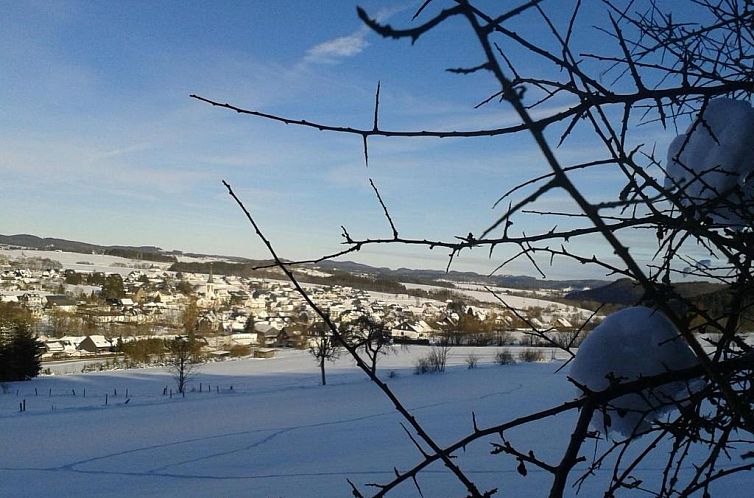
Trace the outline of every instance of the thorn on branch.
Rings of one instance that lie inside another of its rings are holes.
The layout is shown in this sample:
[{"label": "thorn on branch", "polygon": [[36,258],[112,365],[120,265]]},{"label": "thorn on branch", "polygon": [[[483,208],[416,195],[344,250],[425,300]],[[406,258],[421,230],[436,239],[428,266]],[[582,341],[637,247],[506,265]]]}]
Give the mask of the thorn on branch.
[{"label": "thorn on branch", "polygon": [[351,487],[352,491],[352,495],[356,498],[364,498],[363,494],[361,493],[350,479],[347,479],[347,481]]},{"label": "thorn on branch", "polygon": [[422,448],[418,442],[402,422],[400,425],[414,444],[425,459],[429,457],[430,455]]},{"label": "thorn on branch", "polygon": [[412,18],[412,21],[414,21],[429,4],[433,0],[425,0],[424,2],[415,13]]},{"label": "thorn on branch", "polygon": [[394,240],[398,238],[399,235],[394,223],[384,202],[376,186],[370,177],[369,182],[377,197],[378,201],[382,208],[391,228]]},{"label": "thorn on branch", "polygon": [[380,81],[378,81],[375,97],[375,104],[374,117],[373,130],[374,132],[378,131],[378,111],[379,107],[380,87]]},{"label": "thorn on branch", "polygon": [[458,248],[454,248],[449,255],[449,259],[448,263],[446,267],[446,273],[449,273],[452,263],[456,254],[459,250]]},{"label": "thorn on branch", "polygon": [[365,165],[368,169],[369,164],[368,161],[368,134],[364,133],[363,135],[362,133],[363,143],[363,150],[365,161]]},{"label": "thorn on branch", "polygon": [[467,236],[464,237],[460,236],[455,236],[455,238],[469,244],[469,248],[470,247],[477,245],[477,241],[474,236],[470,231]]},{"label": "thorn on branch", "polygon": [[354,242],[347,230],[342,224],[341,226],[342,232],[341,236],[345,239],[347,244],[353,244]]}]

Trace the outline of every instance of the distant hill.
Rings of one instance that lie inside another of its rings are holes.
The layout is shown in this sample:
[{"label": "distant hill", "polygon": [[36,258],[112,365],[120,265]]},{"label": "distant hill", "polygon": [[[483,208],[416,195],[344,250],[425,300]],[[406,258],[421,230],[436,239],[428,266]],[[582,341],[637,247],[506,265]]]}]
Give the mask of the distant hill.
[{"label": "distant hill", "polygon": [[55,238],[43,238],[28,234],[17,234],[15,235],[0,235],[0,244],[19,247],[44,250],[58,250],[69,252],[88,254],[97,253],[127,258],[161,262],[176,262],[176,256],[165,254],[161,248],[153,246],[106,246]]},{"label": "distant hill", "polygon": [[[644,291],[638,282],[625,278],[602,286],[585,290],[571,292],[566,295],[566,299],[578,301],[591,301],[609,304],[617,304],[629,306],[637,304],[643,297]],[[703,295],[719,292],[725,289],[724,285],[706,282],[681,282],[673,285],[674,290],[683,298],[696,298]]]},{"label": "distant hill", "polygon": [[[324,261],[314,265],[305,265],[328,273],[345,272],[367,279],[377,279],[386,281],[414,283],[450,287],[455,283],[478,283],[525,290],[552,289],[583,289],[604,286],[609,281],[601,280],[547,280],[526,276],[498,275],[489,277],[472,272],[467,272],[401,268],[395,270],[385,267],[375,267],[349,261]],[[211,258],[217,260],[213,265],[213,272],[220,274],[262,274],[252,270],[253,267],[271,263],[269,260],[254,260],[242,257],[214,255],[176,251],[167,252],[156,246],[107,246],[55,238],[44,238],[27,234],[0,235],[0,244],[18,247],[46,250],[58,250],[85,254],[98,253],[152,261],[177,263],[180,255],[198,258]],[[173,267],[177,271],[208,271],[209,267],[201,263],[193,264],[181,263]],[[236,264],[224,266],[223,261]]]},{"label": "distant hill", "polygon": [[274,267],[259,269],[256,268],[260,267],[266,267],[272,264],[272,261],[258,260],[260,261],[248,260],[242,263],[228,261],[198,262],[176,262],[169,267],[169,271],[208,274],[211,272],[217,275],[230,275],[261,278],[282,278],[282,272],[278,269]]},{"label": "distant hill", "polygon": [[[694,307],[704,311],[710,317],[717,320],[721,326],[726,326],[731,307],[737,292],[728,286],[707,282],[683,282],[673,284],[674,291]],[[637,283],[628,279],[622,279],[605,286],[589,290],[569,293],[565,298],[577,302],[595,302],[608,305],[603,311],[615,310],[620,307],[639,304],[643,296],[643,291]],[[750,331],[754,330],[754,301],[750,298],[745,298],[741,305],[742,311],[739,318],[739,323],[743,330]],[[685,315],[693,310],[687,303],[677,299],[671,299],[668,304],[680,315]],[[691,324],[705,323],[706,318],[692,317]]]},{"label": "distant hill", "polygon": [[572,288],[579,289],[604,286],[609,281],[592,279],[582,280],[545,280],[527,276],[497,275],[491,277],[472,272],[466,272],[434,270],[400,268],[396,270],[383,267],[374,267],[348,261],[324,261],[315,265],[323,271],[333,271],[337,270],[355,273],[361,273],[375,277],[405,282],[438,285],[442,286],[446,281],[461,283],[477,283],[528,290],[547,289],[556,289],[560,290]]}]

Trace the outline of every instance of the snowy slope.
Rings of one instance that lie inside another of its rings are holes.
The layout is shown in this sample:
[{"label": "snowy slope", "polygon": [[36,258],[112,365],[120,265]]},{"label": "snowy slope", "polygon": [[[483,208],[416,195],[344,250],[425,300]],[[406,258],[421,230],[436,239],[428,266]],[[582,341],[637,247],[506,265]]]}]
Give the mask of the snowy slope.
[{"label": "snowy slope", "polygon": [[[60,262],[64,269],[71,269],[80,272],[93,272],[118,273],[126,275],[143,265],[153,266],[159,268],[166,269],[172,264],[158,262],[133,260],[116,256],[96,254],[87,254],[53,251],[33,250],[2,249],[0,253],[14,259],[18,259],[26,257],[45,258]],[[89,264],[80,264],[84,262]],[[113,266],[117,264],[122,266]]]},{"label": "snowy slope", "polygon": [[[500,305],[500,298],[509,306],[520,310],[524,310],[532,308],[549,308],[558,312],[581,313],[586,317],[591,315],[593,311],[546,299],[549,295],[544,291],[537,291],[533,292],[538,297],[526,297],[508,294],[510,292],[517,293],[526,292],[519,289],[513,289],[491,286],[488,287],[497,295],[497,297],[484,288],[484,286],[475,284],[457,284],[457,286],[449,290],[455,293],[468,296],[482,303],[490,303]],[[401,283],[408,288],[415,288],[429,291],[446,290],[449,288],[421,284],[407,283]]]},{"label": "snowy slope", "polygon": [[[231,361],[204,366],[194,383],[202,383],[203,392],[189,393],[185,399],[162,397],[162,389],[172,381],[161,369],[38,378],[32,382],[8,384],[0,399],[0,496],[49,497],[132,497],[169,496],[192,497],[288,497],[351,496],[346,477],[358,484],[390,481],[393,465],[405,469],[421,460],[400,426],[400,420],[388,402],[345,358],[330,369],[328,387],[317,386],[318,374],[314,361],[305,352],[285,351],[276,359]],[[490,364],[494,349],[475,349],[482,358],[480,369],[468,370],[461,364],[472,348],[455,348],[451,360],[454,365],[445,375],[412,375],[413,360],[426,349],[419,347],[385,359],[383,373],[394,370],[398,376],[387,380],[423,425],[443,444],[449,444],[472,429],[471,411],[482,427],[555,405],[576,395],[563,373],[554,374],[559,363],[498,366]],[[516,461],[506,456],[490,456],[490,440],[473,444],[458,456],[458,464],[482,486],[504,489],[498,496],[544,496],[551,478],[532,467],[525,479],[516,472]],[[505,434],[517,447],[534,449],[538,456],[556,462],[567,442],[575,414],[568,414]],[[453,477],[441,465],[432,465],[418,478],[425,496],[466,496]],[[589,481],[580,496],[599,496],[609,473],[606,469]],[[641,466],[648,479],[657,474],[658,462],[651,460]],[[398,488],[392,496],[418,496],[412,484]],[[735,486],[754,485],[752,475],[736,476]],[[18,413],[18,401],[27,399],[27,413]],[[713,496],[729,496],[724,488],[713,488]],[[124,405],[125,389],[129,389],[130,402]],[[108,406],[104,406],[104,392],[108,392]]]}]

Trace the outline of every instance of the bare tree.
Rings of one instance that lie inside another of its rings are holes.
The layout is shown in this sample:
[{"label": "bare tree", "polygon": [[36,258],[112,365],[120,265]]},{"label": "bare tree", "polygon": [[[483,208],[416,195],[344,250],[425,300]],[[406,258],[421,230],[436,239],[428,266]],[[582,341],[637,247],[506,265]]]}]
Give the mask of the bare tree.
[{"label": "bare tree", "polygon": [[168,360],[168,369],[175,381],[178,393],[184,394],[188,383],[195,374],[198,366],[201,362],[198,354],[199,350],[198,345],[195,340],[187,337],[180,336],[169,342],[168,347],[170,352],[170,356]]},{"label": "bare tree", "polygon": [[319,365],[321,377],[321,385],[326,385],[326,373],[325,368],[326,362],[335,362],[340,356],[342,347],[339,336],[332,333],[324,323],[316,323],[310,330],[312,336],[310,339],[309,351]]},{"label": "bare tree", "polygon": [[356,321],[349,324],[349,338],[356,348],[363,350],[366,357],[369,362],[370,369],[373,374],[376,374],[378,358],[382,357],[396,351],[392,343],[390,331],[385,327],[384,323],[378,322],[367,316],[361,316]]},{"label": "bare tree", "polygon": [[[231,187],[225,185],[283,272],[323,320],[336,340],[340,332],[297,283],[290,266],[349,254],[376,244],[400,244],[448,249],[448,269],[461,251],[485,248],[491,257],[502,248],[511,248],[511,255],[502,257],[493,273],[522,258],[544,277],[547,263],[570,261],[637,282],[644,294],[640,302],[665,316],[695,359],[695,365],[627,379],[608,373],[609,386],[595,390],[580,384],[578,398],[545,410],[483,428],[474,423],[471,433],[442,449],[351,346],[345,348],[394,405],[429,450],[421,448],[418,463],[389,482],[372,484],[382,497],[439,460],[452,472],[471,497],[491,496],[497,489],[481,490],[451,456],[482,438],[492,445],[492,454],[508,455],[522,466],[534,466],[551,476],[550,497],[562,497],[568,484],[577,486],[607,464],[613,467],[604,495],[639,487],[657,497],[711,495],[710,488],[719,480],[753,469],[754,445],[751,376],[754,369],[754,352],[741,335],[752,327],[754,237],[751,230],[754,213],[750,151],[732,155],[733,166],[719,154],[709,161],[699,161],[694,152],[701,148],[732,147],[719,124],[720,107],[729,108],[728,118],[746,114],[753,89],[751,55],[754,51],[754,11],[750,2],[697,0],[682,12],[668,13],[680,3],[648,0],[624,6],[610,0],[599,2],[577,1],[564,16],[563,3],[550,7],[543,0],[530,0],[501,12],[486,12],[469,0],[425,1],[416,13],[411,27],[397,28],[381,23],[359,8],[358,15],[367,26],[383,37],[418,42],[427,32],[450,36],[442,28],[452,20],[464,22],[480,51],[468,66],[448,69],[457,75],[486,74],[497,87],[491,94],[480,96],[479,106],[503,106],[516,112],[519,123],[484,129],[396,131],[379,126],[379,85],[375,97],[373,122],[360,129],[274,115],[194,95],[196,99],[231,111],[298,126],[354,136],[362,141],[366,163],[370,137],[423,138],[496,137],[519,134],[533,139],[548,170],[502,193],[494,206],[502,210],[485,230],[436,240],[403,237],[374,183],[370,181],[393,236],[355,238],[343,227],[344,250],[303,261],[283,261]],[[531,448],[516,449],[503,435],[508,430],[569,412],[578,412],[570,437],[557,462],[540,459]],[[636,409],[647,445],[639,446],[636,431],[619,440],[609,437],[608,411],[621,407],[625,395],[646,400]],[[685,276],[721,283],[725,290],[716,304],[680,296],[673,284]],[[599,29],[609,42],[598,46],[579,43],[583,11],[596,5],[605,11]],[[586,161],[569,164],[560,161],[556,149],[587,133],[600,148]],[[605,172],[620,180],[620,188],[594,195],[579,187],[590,172]],[[637,131],[652,129],[683,130],[666,156]],[[660,480],[643,481],[640,464],[662,447],[668,447]],[[637,259],[628,242],[646,233],[654,234],[654,255],[648,260]],[[534,234],[514,231],[532,214],[553,218],[552,228]],[[565,193],[573,209],[556,211],[543,205],[545,196]],[[586,251],[599,239],[615,256],[601,258]],[[680,397],[661,396],[669,382],[684,385]],[[533,26],[546,26],[550,38],[541,41],[526,31]],[[718,336],[706,350],[697,333],[705,330]],[[658,409],[674,413],[662,421],[654,420]],[[552,342],[570,353],[577,334],[567,344]],[[604,423],[595,427],[593,417],[601,412]],[[532,333],[545,340],[545,332],[532,326]],[[595,447],[585,452],[586,441],[595,439]],[[352,483],[355,497],[363,493]]]}]

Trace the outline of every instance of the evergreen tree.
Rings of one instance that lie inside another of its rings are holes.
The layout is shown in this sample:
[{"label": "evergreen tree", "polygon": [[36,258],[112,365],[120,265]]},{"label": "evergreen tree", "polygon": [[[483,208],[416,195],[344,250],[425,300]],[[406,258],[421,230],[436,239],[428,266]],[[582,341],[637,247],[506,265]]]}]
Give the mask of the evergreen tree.
[{"label": "evergreen tree", "polygon": [[123,298],[125,294],[122,277],[118,274],[111,274],[106,277],[102,285],[101,297],[106,300]]},{"label": "evergreen tree", "polygon": [[243,332],[246,333],[255,333],[255,322],[254,317],[252,313],[250,313],[245,324]]},{"label": "evergreen tree", "polygon": [[27,380],[37,376],[41,369],[41,365],[40,358],[44,350],[43,344],[38,340],[30,329],[27,324],[18,324],[11,338],[8,349],[9,355],[9,363],[13,378],[8,380]]},{"label": "evergreen tree", "polygon": [[37,376],[41,368],[40,359],[43,349],[43,345],[35,336],[31,327],[31,322],[22,309],[10,306],[1,306],[0,311],[0,381],[12,381],[28,379]]}]

